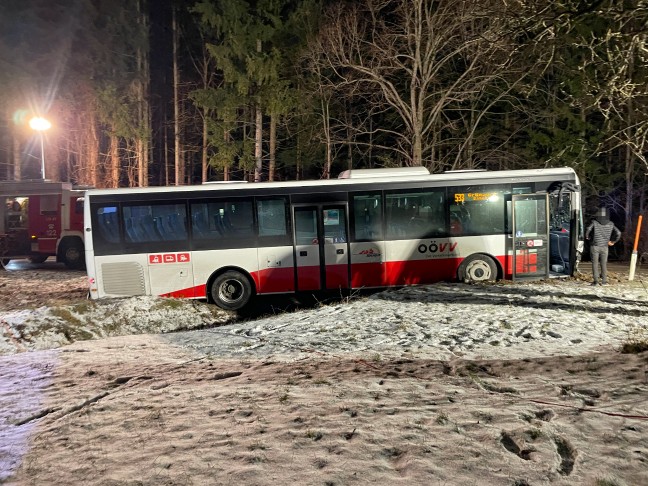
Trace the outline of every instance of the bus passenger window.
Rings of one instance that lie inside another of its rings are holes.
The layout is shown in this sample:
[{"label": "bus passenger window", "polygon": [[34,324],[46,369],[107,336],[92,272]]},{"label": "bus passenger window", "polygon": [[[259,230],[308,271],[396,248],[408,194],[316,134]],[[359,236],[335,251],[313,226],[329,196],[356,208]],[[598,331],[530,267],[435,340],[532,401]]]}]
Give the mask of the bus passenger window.
[{"label": "bus passenger window", "polygon": [[197,240],[222,239],[239,239],[250,238],[254,236],[254,222],[252,210],[252,200],[229,200],[225,201],[197,203],[191,205],[193,232],[193,238]]},{"label": "bus passenger window", "polygon": [[286,200],[282,197],[281,199],[257,200],[257,211],[259,236],[283,236],[287,235]]},{"label": "bus passenger window", "polygon": [[359,194],[352,197],[353,211],[353,217],[352,234],[355,241],[372,240],[383,240],[382,227],[382,199],[380,194]]},{"label": "bus passenger window", "polygon": [[156,204],[150,205],[125,206],[123,209],[125,236],[126,241],[132,243],[140,243],[158,241],[179,241],[187,239],[187,231],[184,204]]},{"label": "bus passenger window", "polygon": [[[458,224],[461,224],[461,235],[479,235],[496,234],[504,232],[506,227],[505,208],[505,194],[509,191],[504,191],[501,187],[489,186],[469,186],[450,189],[450,201],[454,203],[449,208],[450,229],[449,234],[457,236]],[[460,223],[452,223],[455,217]]]},{"label": "bus passenger window", "polygon": [[445,191],[418,191],[416,192],[396,192],[386,195],[387,209],[387,238],[395,240],[402,239],[419,239],[446,235],[445,222]]},{"label": "bus passenger window", "polygon": [[106,207],[99,207],[96,212],[97,220],[96,228],[97,228],[99,237],[107,243],[119,243],[119,229],[117,211],[117,206],[108,206]]}]

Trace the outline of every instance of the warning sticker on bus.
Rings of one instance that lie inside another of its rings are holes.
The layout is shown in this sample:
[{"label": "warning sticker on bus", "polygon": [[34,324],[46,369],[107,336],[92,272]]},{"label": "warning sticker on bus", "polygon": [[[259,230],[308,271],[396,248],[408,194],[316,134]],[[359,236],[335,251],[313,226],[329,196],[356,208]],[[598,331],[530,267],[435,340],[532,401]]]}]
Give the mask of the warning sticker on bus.
[{"label": "warning sticker on bus", "polygon": [[148,257],[149,264],[159,264],[182,263],[186,263],[190,262],[190,253],[165,253],[163,254],[149,254]]}]

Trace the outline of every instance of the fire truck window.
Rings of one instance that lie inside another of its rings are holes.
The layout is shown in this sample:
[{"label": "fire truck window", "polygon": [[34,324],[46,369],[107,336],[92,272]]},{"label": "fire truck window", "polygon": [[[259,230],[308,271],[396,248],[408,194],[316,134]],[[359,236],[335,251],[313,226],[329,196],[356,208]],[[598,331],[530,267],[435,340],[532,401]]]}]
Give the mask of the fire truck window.
[{"label": "fire truck window", "polygon": [[57,215],[57,207],[59,203],[59,195],[44,195],[40,197],[40,215],[48,215],[53,216]]}]

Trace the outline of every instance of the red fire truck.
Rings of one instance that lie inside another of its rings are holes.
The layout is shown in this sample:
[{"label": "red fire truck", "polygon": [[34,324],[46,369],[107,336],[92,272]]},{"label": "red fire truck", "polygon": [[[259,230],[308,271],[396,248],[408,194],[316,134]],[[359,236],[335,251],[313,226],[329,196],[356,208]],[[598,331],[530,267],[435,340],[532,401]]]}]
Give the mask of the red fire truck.
[{"label": "red fire truck", "polygon": [[85,262],[83,236],[83,190],[73,188],[70,183],[35,180],[33,181],[0,181],[0,261],[4,267],[11,259],[26,258],[35,263],[41,263],[51,256],[56,256],[57,261],[65,263],[68,268],[75,269],[84,268]]}]

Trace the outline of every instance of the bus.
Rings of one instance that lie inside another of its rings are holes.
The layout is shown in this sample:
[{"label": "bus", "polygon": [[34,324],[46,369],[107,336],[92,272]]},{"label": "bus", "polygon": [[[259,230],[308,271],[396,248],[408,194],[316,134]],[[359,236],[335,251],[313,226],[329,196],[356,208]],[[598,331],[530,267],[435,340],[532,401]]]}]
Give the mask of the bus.
[{"label": "bus", "polygon": [[190,186],[88,190],[85,197],[86,262],[91,298],[146,295],[203,299],[229,310],[238,310],[249,304],[255,296],[408,286],[444,281],[480,282],[501,279],[537,279],[574,275],[583,249],[583,231],[579,178],[571,168],[498,171],[461,171],[431,174],[423,167],[392,169],[347,170],[332,180],[244,183],[212,183]]},{"label": "bus", "polygon": [[35,263],[41,263],[52,256],[72,269],[82,269],[85,264],[83,233],[84,216],[83,207],[84,188],[75,188],[69,183],[37,180],[25,181],[0,181],[0,262],[3,268],[10,260],[26,258]]}]

